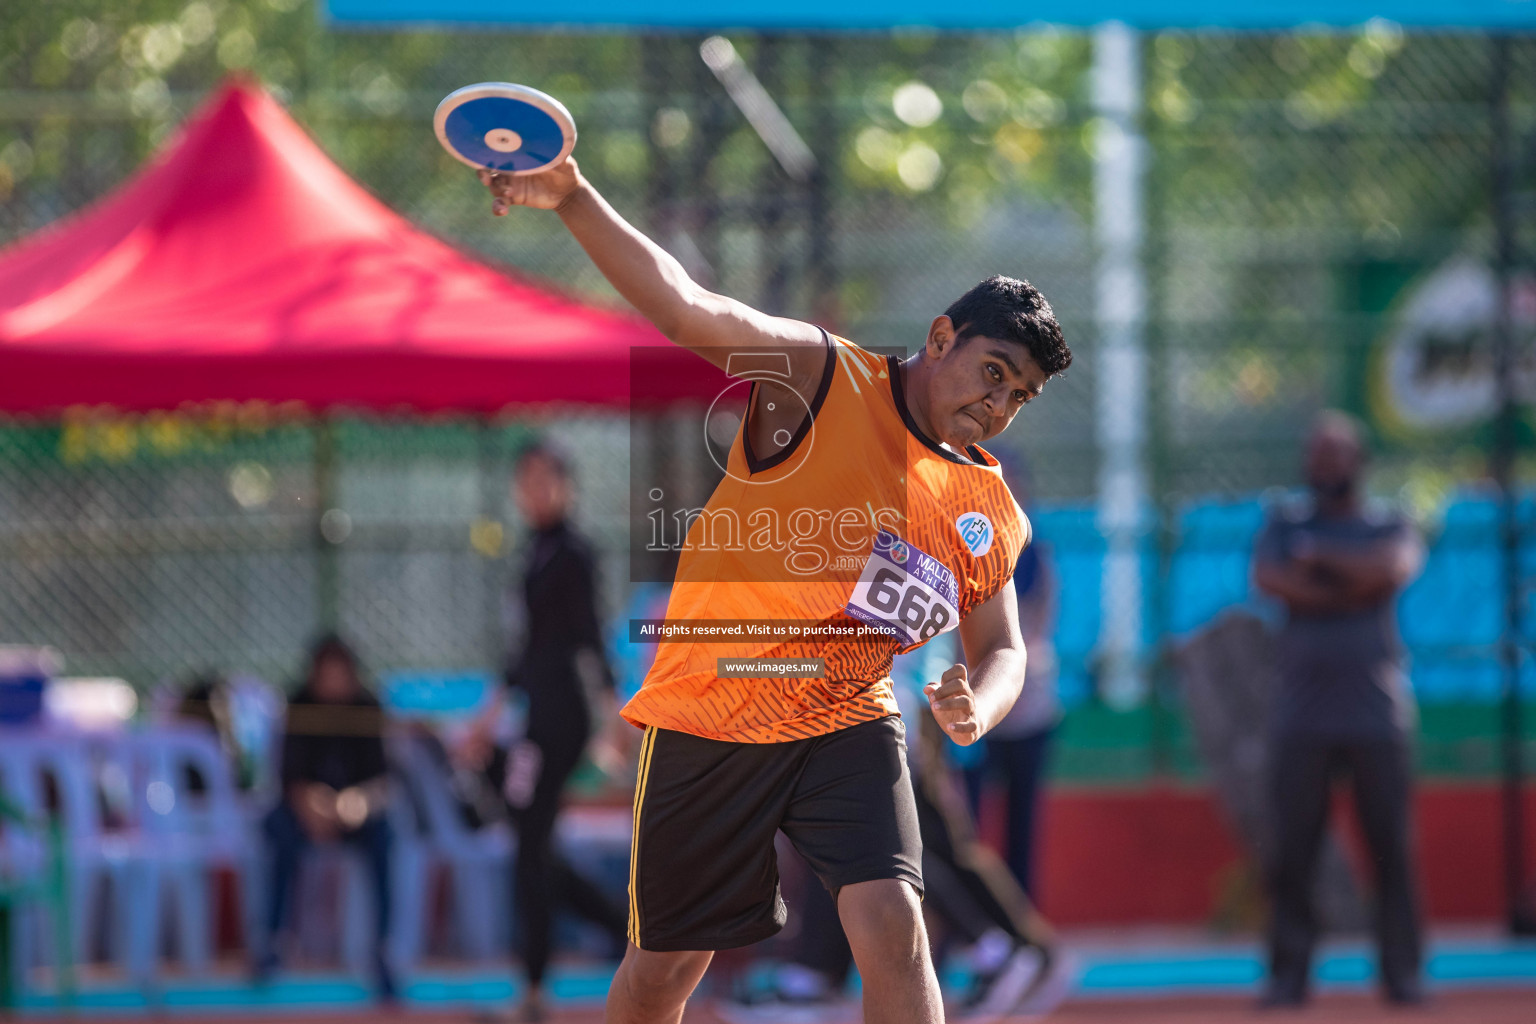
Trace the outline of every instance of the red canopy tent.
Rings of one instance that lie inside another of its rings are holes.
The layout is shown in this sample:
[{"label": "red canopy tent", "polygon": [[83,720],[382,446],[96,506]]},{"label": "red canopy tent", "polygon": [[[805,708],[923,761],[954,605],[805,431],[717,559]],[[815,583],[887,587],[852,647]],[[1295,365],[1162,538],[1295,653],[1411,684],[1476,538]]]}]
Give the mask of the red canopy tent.
[{"label": "red canopy tent", "polygon": [[[595,309],[496,271],[407,224],[344,174],[264,90],[238,81],[221,88],[153,162],[112,196],[0,253],[0,411],[48,414],[79,403],[145,411],[214,400],[302,402],[310,407],[491,413],[511,404],[556,402],[621,407],[629,405],[631,348],[667,344],[653,328],[633,315]],[[645,373],[643,398],[650,404],[717,393],[724,378],[705,361],[687,355],[666,373]],[[421,144],[434,144],[425,126]]]}]

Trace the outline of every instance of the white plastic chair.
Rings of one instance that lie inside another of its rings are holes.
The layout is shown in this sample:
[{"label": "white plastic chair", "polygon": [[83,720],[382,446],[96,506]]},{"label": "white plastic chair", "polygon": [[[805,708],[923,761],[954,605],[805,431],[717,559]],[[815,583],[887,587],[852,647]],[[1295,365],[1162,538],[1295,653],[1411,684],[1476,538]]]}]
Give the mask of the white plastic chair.
[{"label": "white plastic chair", "polygon": [[406,736],[393,745],[392,752],[410,784],[423,819],[427,854],[433,862],[446,868],[455,941],[461,955],[482,960],[505,952],[510,943],[511,896],[510,867],[517,843],[511,829],[503,823],[474,830],[462,818],[445,766],[427,750],[420,739]]},{"label": "white plastic chair", "polygon": [[[8,904],[8,943],[11,954],[11,977],[5,980],[12,995],[24,993],[30,968],[41,961],[40,951],[45,948],[52,949],[56,974],[65,975],[71,958],[61,939],[67,938],[67,909],[46,923],[39,912],[37,895],[49,889],[48,841],[43,824],[29,808],[20,781],[28,770],[27,764],[14,755],[14,746],[6,744],[6,733],[0,730],[0,797],[12,812],[26,819],[0,818],[0,888],[6,891],[5,899]],[[54,941],[45,944],[39,929],[46,924]]]},{"label": "white plastic chair", "polygon": [[[173,903],[178,956],[185,968],[205,971],[213,958],[213,872],[226,868],[237,876],[242,902],[249,899],[249,879],[257,865],[255,831],[237,790],[230,766],[213,732],[188,724],[145,730],[126,739],[135,816],[145,853],[135,863],[132,901],[135,923],[130,932],[129,969],[136,977],[151,974],[157,965],[167,899]],[[194,777],[202,783],[200,793],[189,783]]]},{"label": "white plastic chair", "polygon": [[[32,818],[47,818],[54,804],[63,824],[66,848],[66,877],[71,955],[76,964],[86,959],[93,938],[105,924],[109,959],[126,965],[132,941],[134,873],[145,853],[134,835],[108,831],[102,812],[101,787],[98,774],[102,762],[86,734],[72,731],[31,729],[0,732],[0,754],[5,764],[5,780],[11,800]],[[93,913],[99,890],[105,884],[111,897],[105,923]]]}]

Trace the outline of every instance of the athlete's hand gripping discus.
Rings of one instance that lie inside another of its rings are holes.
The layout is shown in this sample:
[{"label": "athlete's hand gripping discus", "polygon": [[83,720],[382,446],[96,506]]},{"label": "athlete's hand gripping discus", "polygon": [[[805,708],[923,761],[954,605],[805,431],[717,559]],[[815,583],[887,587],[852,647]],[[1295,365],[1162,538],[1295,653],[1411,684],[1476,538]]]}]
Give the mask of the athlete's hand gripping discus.
[{"label": "athlete's hand gripping discus", "polygon": [[510,83],[481,83],[456,90],[441,101],[434,116],[434,127],[438,140],[450,154],[470,167],[520,175],[536,173],[559,163],[572,151],[578,135],[571,114],[558,100],[538,90]]}]

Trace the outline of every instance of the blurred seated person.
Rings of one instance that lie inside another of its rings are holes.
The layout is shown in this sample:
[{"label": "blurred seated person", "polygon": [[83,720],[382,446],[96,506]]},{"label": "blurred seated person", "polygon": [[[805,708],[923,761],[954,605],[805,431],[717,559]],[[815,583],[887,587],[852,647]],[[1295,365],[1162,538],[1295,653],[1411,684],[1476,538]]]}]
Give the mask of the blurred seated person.
[{"label": "blurred seated person", "polygon": [[383,740],[384,713],[380,704],[362,685],[356,654],[345,642],[333,634],[322,637],[311,650],[304,684],[288,701],[281,761],[281,796],[262,825],[272,862],[264,948],[258,951],[257,979],[269,979],[279,965],[276,939],[286,924],[291,893],[302,855],[314,844],[343,842],[361,853],[369,871],[377,907],[375,978],[380,996],[387,1001],[394,999],[394,986],[384,947],[390,920],[389,867],[392,837],[386,815],[388,769]]},{"label": "blurred seated person", "polygon": [[175,706],[174,716],[182,721],[200,723],[217,732],[222,736],[225,731],[223,725],[227,712],[223,696],[225,681],[219,673],[205,670],[192,676],[184,686]]},{"label": "blurred seated person", "polygon": [[[173,716],[179,723],[200,726],[215,734],[229,761],[232,777],[239,778],[237,753],[229,735],[224,679],[217,673],[206,671],[194,675],[183,689],[174,707]],[[190,794],[203,794],[208,788],[207,781],[189,767],[182,787]]]}]

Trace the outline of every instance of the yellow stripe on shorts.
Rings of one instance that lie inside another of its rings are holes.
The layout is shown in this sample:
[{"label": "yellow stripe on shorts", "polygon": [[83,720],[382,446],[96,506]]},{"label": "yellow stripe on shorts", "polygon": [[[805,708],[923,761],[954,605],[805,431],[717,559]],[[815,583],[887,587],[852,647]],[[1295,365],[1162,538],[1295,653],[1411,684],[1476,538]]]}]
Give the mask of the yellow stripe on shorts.
[{"label": "yellow stripe on shorts", "polygon": [[638,893],[638,849],[640,841],[641,810],[647,785],[652,753],[657,729],[653,726],[647,726],[641,746],[638,773],[633,806],[631,857],[629,883],[629,940],[640,949],[640,917]]}]

